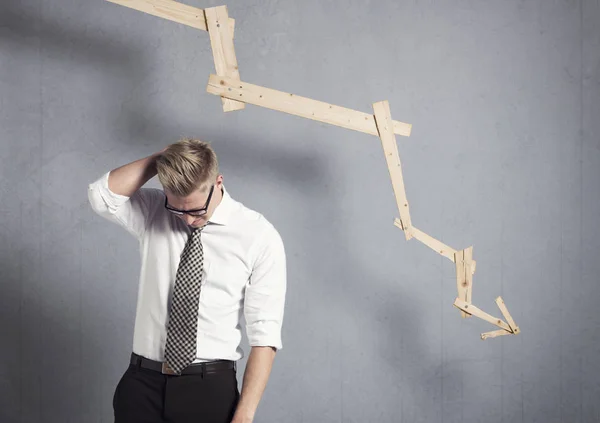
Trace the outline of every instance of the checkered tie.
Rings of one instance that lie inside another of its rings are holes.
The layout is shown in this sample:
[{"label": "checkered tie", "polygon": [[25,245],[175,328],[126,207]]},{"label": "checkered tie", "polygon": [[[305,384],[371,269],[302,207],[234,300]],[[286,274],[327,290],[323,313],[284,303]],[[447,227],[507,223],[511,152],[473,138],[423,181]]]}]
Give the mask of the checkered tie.
[{"label": "checkered tie", "polygon": [[197,325],[200,291],[203,268],[203,249],[200,236],[204,226],[200,228],[195,228],[190,235],[182,254],[177,273],[169,315],[165,353],[165,361],[177,375],[196,358]]}]

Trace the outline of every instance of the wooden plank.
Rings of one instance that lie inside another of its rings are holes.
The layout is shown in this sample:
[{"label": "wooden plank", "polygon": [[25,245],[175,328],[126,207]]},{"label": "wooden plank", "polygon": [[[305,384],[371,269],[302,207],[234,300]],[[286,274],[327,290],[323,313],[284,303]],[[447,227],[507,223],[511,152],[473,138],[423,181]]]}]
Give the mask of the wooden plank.
[{"label": "wooden plank", "polygon": [[[463,290],[463,286],[465,285],[464,258],[464,250],[460,250],[455,253],[455,260],[454,258],[456,273],[456,279],[458,295],[458,298],[464,301],[466,300]],[[461,317],[464,318],[470,314],[461,310]]]},{"label": "wooden plank", "polygon": [[381,101],[373,104],[374,115],[390,176],[396,201],[400,216],[401,225],[407,240],[412,239],[411,221],[408,201],[406,195],[402,172],[401,162],[393,129],[391,114],[388,101]]},{"label": "wooden plank", "polygon": [[514,333],[516,334],[520,333],[520,329],[516,324],[509,312],[502,298],[498,296],[495,301],[504,317]]},{"label": "wooden plank", "polygon": [[494,338],[500,336],[507,335],[511,335],[514,333],[501,329],[493,331],[487,332],[481,334],[481,339],[484,340],[490,338]]},{"label": "wooden plank", "polygon": [[453,305],[461,310],[481,319],[484,320],[505,330],[511,332],[510,326],[505,322],[490,315],[481,310],[472,304],[469,304],[462,300],[457,297]]},{"label": "wooden plank", "polygon": [[473,246],[464,249],[464,258],[465,280],[466,285],[465,288],[465,301],[470,304],[472,300],[472,292],[473,282],[472,277],[473,273],[472,269],[473,255]]},{"label": "wooden plank", "polygon": [[[438,253],[454,262],[454,253],[457,251],[446,245],[422,231],[416,227],[412,225],[412,231],[414,238],[418,240]],[[401,229],[402,227],[400,220],[396,218],[393,224]]]},{"label": "wooden plank", "polygon": [[[171,0],[106,0],[112,3],[134,9],[151,15],[169,20],[201,30],[208,31],[206,24],[205,14],[203,9],[198,8]],[[232,32],[234,28],[233,19],[230,18],[230,26]]]},{"label": "wooden plank", "polygon": [[[417,239],[437,253],[449,259],[454,263],[454,255],[457,251],[453,248],[448,246],[442,242],[438,240],[427,234],[415,226],[412,226],[412,233],[415,239]],[[401,229],[402,229],[402,224],[397,217],[394,221],[394,225]],[[474,259],[471,262],[471,268],[473,275],[475,272],[475,266],[477,263]]]},{"label": "wooden plank", "polygon": [[[239,82],[232,79],[211,74],[207,87],[207,92],[216,95],[237,100],[278,111],[370,134],[379,136],[373,115],[333,105],[312,99],[243,82]],[[410,135],[412,125],[394,120],[394,132],[399,135],[408,136]]]},{"label": "wooden plank", "polygon": [[[229,26],[227,6],[208,7],[204,10],[211,43],[216,72],[220,76],[228,77],[239,82],[240,78],[233,40]],[[224,112],[244,109],[245,103],[239,101],[221,97]]]},{"label": "wooden plank", "polygon": [[[412,233],[415,238],[441,255],[449,259],[453,262],[455,262],[455,256],[454,256],[457,251],[438,240],[432,237],[414,226],[412,226]],[[400,219],[396,218],[394,221],[394,225],[401,229],[402,227]],[[473,275],[475,272],[476,261],[472,259],[471,266]]]},{"label": "wooden plank", "polygon": [[[468,284],[466,276],[465,255],[465,250],[460,250],[455,253],[455,263],[457,286],[458,298],[464,301],[468,304],[471,304],[471,302],[467,300],[467,292]],[[461,311],[461,316],[465,318],[470,316],[470,314],[463,311]]]}]

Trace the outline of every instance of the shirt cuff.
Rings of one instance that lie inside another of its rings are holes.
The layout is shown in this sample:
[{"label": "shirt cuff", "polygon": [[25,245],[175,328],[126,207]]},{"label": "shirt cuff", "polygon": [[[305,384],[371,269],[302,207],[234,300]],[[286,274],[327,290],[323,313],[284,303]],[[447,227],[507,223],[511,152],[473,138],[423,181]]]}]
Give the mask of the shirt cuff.
[{"label": "shirt cuff", "polygon": [[108,182],[110,171],[109,171],[88,186],[88,198],[94,210],[108,209],[111,214],[115,214],[121,205],[127,202],[130,198],[130,197],[118,194],[113,192],[109,189]]},{"label": "shirt cuff", "polygon": [[248,338],[249,344],[251,347],[264,346],[268,346],[273,347],[279,350],[283,348],[281,337],[281,326],[278,322],[272,321],[258,321],[250,325],[246,325],[246,331]]}]

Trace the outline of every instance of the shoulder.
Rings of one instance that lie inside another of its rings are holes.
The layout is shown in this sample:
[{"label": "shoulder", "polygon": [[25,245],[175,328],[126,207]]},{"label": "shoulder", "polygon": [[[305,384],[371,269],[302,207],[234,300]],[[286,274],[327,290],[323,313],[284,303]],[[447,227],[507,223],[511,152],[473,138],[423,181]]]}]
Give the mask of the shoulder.
[{"label": "shoulder", "polygon": [[264,245],[266,243],[278,243],[282,242],[280,233],[279,232],[274,225],[264,214],[253,209],[234,199],[235,207],[232,222],[235,225],[241,230],[253,237],[256,243]]}]

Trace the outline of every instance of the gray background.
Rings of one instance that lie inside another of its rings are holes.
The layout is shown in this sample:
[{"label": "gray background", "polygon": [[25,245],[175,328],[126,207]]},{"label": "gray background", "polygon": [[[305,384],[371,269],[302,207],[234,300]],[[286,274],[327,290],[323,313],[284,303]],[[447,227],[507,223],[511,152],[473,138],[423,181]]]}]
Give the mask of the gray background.
[{"label": "gray background", "polygon": [[[283,340],[255,422],[600,422],[600,283],[600,224],[600,6],[598,1],[357,1],[227,1],[230,15],[237,20],[235,42],[242,80],[370,113],[373,102],[389,99],[393,118],[414,124],[411,138],[397,137],[413,224],[456,249],[475,246],[474,304],[499,317],[494,298],[501,294],[523,334],[482,341],[478,335],[495,327],[476,318],[462,319],[452,304],[456,295],[454,264],[392,226],[397,210],[379,138],[253,106],[239,112],[223,113],[219,98],[204,92],[213,65],[208,33],[100,0],[3,0],[0,4],[0,343],[0,422],[111,422],[113,389],[127,365],[131,346],[140,259],[135,238],[94,214],[87,201],[87,185],[107,171],[153,153],[185,135],[213,141],[231,196],[264,214],[279,230],[286,244],[289,278]],[[225,3],[193,0],[192,5],[204,8]],[[241,385],[245,359],[237,372]],[[148,185],[161,188],[156,177]]]}]

